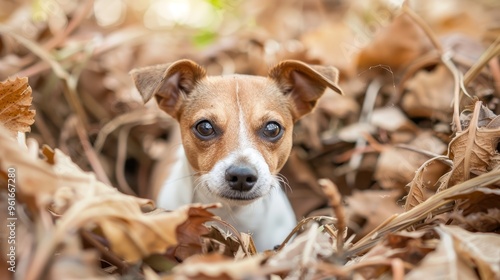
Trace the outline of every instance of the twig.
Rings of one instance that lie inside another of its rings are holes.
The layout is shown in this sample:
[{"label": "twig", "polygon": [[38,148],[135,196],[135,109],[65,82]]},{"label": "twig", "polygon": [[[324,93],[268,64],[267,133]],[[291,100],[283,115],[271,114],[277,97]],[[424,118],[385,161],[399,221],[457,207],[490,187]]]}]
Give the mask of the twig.
[{"label": "twig", "polygon": [[[443,157],[442,155],[438,154],[425,150],[416,148],[416,147],[405,144],[397,144],[393,147],[403,149],[417,153],[418,153],[427,157],[432,158],[438,158]],[[451,160],[447,159],[447,157],[444,157],[444,159],[440,159],[442,162],[451,167],[453,164]]]},{"label": "twig", "polygon": [[40,114],[36,114],[35,117],[35,121],[34,125],[35,125],[42,136],[43,140],[44,138],[44,143],[52,147],[56,147],[56,141],[54,137],[52,135],[45,120]]},{"label": "twig", "polygon": [[107,185],[112,186],[100,161],[97,155],[89,141],[89,138],[87,132],[83,126],[78,120],[75,124],[76,131],[81,143],[90,165],[91,165],[99,181],[103,182]]},{"label": "twig", "polygon": [[[376,98],[382,86],[380,79],[376,79],[371,81],[367,88],[365,98],[363,102],[361,115],[359,119],[359,123],[367,123],[370,121],[373,110],[375,104]],[[351,170],[357,170],[361,163],[363,158],[363,154],[354,154],[351,158],[349,162],[349,166]],[[353,188],[355,183],[356,173],[351,172],[346,175],[346,179],[349,186]],[[366,147],[366,141],[364,137],[359,137],[356,142],[355,149],[360,150]]]},{"label": "twig", "polygon": [[500,35],[488,48],[481,56],[479,60],[468,70],[464,76],[464,83],[466,87],[479,73],[480,73],[483,68],[490,60],[494,58],[500,54]]},{"label": "twig", "polygon": [[70,22],[67,26],[63,32],[58,33],[43,45],[45,49],[49,50],[57,46],[70,34],[74,31],[74,29],[80,26],[82,22],[87,16],[90,11],[92,11],[94,0],[88,0],[84,5],[80,6]]},{"label": "twig", "polygon": [[166,116],[158,110],[150,111],[152,110],[137,110],[124,114],[120,115],[108,122],[100,129],[96,139],[94,143],[95,150],[100,153],[106,140],[109,135],[123,125],[136,125],[140,124],[145,125],[153,123],[158,120],[163,120],[170,121],[172,124],[172,119]]},{"label": "twig", "polygon": [[379,143],[370,133],[365,132],[361,132],[361,133],[365,139],[369,144],[369,146],[373,148],[373,150],[379,153],[381,153],[385,150],[387,150],[387,146]]},{"label": "twig", "polygon": [[319,226],[315,223],[313,224],[312,224],[307,233],[307,240],[302,253],[301,255],[301,259],[300,263],[303,268],[308,268],[306,267],[310,264],[309,260],[312,255],[313,255],[314,251],[313,250],[315,242],[316,244],[316,239],[317,231]]},{"label": "twig", "polygon": [[125,193],[131,195],[136,196],[137,194],[132,189],[127,182],[124,173],[125,165],[127,150],[127,141],[129,134],[130,130],[130,126],[125,126],[120,130],[118,138],[117,157],[115,165],[115,169],[116,177],[120,190]]},{"label": "twig", "polygon": [[489,63],[489,65],[493,79],[495,88],[497,93],[497,97],[499,97],[500,93],[500,67],[499,60],[495,59],[491,59]]},{"label": "twig", "polygon": [[462,131],[460,120],[460,108],[459,110],[460,102],[460,91],[461,87],[460,86],[461,74],[454,64],[450,61],[451,54],[441,55],[441,60],[453,76],[454,80],[454,99],[453,104],[454,108],[453,113],[453,121],[455,124],[456,132],[458,133]]},{"label": "twig", "polygon": [[89,127],[88,122],[87,116],[78,98],[78,95],[76,89],[77,79],[71,75],[63,68],[61,64],[54,59],[51,54],[41,47],[34,42],[17,34],[8,27],[0,24],[0,33],[4,33],[7,34],[15,39],[24,46],[41,59],[46,62],[50,65],[53,71],[58,77],[64,81],[64,88],[63,92],[66,99],[72,109],[76,114],[86,129]]},{"label": "twig", "polygon": [[407,1],[405,1],[402,8],[404,13],[408,15],[422,30],[427,36],[431,42],[434,47],[442,54],[443,53],[443,49],[441,43],[440,43],[438,38],[437,38],[432,30],[426,22],[410,8]]},{"label": "twig", "polygon": [[227,222],[223,220],[214,218],[213,217],[210,221],[220,224],[226,227],[236,238],[241,246],[242,249],[246,256],[250,256],[252,255],[244,245],[243,240],[239,231],[233,226]]},{"label": "twig", "polygon": [[342,256],[344,244],[344,236],[346,227],[345,214],[344,208],[342,204],[341,195],[338,190],[337,186],[329,179],[320,179],[318,182],[322,188],[325,194],[328,199],[329,205],[332,209],[337,219],[336,225],[337,231],[337,236],[336,240],[337,246],[337,253]]}]

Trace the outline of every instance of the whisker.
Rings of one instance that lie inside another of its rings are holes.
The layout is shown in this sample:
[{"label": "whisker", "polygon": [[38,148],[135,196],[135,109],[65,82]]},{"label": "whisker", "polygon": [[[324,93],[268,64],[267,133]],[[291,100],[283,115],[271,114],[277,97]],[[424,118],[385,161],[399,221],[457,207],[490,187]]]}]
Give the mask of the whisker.
[{"label": "whisker", "polygon": [[205,181],[205,180],[202,175],[206,174],[209,172],[204,172],[200,171],[198,172],[194,172],[196,173],[192,175],[195,176],[193,175],[197,175],[197,176],[194,181],[194,187],[192,192],[193,198],[194,196],[194,195],[202,186]]},{"label": "whisker", "polygon": [[279,182],[284,186],[285,194],[288,189],[291,192],[293,192],[293,190],[290,185],[288,180],[284,175],[280,174],[276,174],[275,177],[278,181]]}]

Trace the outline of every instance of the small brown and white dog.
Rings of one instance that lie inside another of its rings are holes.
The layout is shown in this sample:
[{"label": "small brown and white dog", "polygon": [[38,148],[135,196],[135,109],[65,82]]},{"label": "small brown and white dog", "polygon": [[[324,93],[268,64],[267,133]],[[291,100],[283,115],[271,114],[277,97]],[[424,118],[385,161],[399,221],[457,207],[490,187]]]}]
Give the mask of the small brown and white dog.
[{"label": "small brown and white dog", "polygon": [[338,73],[334,67],[313,66],[294,60],[283,61],[271,69],[267,77],[243,75],[207,76],[205,69],[190,60],[180,60],[175,63],[135,69],[131,71],[136,86],[146,103],[153,95],[160,108],[179,122],[182,143],[177,152],[180,159],[172,168],[157,199],[158,207],[173,209],[189,203],[210,203],[219,202],[224,206],[213,212],[233,225],[240,231],[252,234],[258,250],[271,249],[282,242],[297,223],[290,204],[281,188],[277,174],[286,162],[292,147],[293,124],[301,117],[311,111],[327,87],[342,93],[337,85]]}]

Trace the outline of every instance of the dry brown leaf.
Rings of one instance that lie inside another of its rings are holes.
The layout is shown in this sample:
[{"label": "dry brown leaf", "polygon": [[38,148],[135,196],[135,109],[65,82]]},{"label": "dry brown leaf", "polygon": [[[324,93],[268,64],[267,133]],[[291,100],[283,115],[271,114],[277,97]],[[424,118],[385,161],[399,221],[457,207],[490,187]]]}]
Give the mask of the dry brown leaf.
[{"label": "dry brown leaf", "polygon": [[376,34],[374,39],[359,53],[357,60],[357,65],[358,71],[362,71],[374,66],[380,65],[387,66],[395,72],[403,69],[420,56],[431,49],[431,45],[429,40],[425,34],[417,24],[406,14],[402,13],[394,18],[390,24],[382,29]]},{"label": "dry brown leaf", "polygon": [[301,38],[301,40],[307,50],[307,57],[309,58],[318,60],[327,65],[335,65],[344,76],[352,76],[354,73],[352,58],[353,52],[359,48],[357,46],[353,46],[347,43],[355,41],[355,34],[345,21],[338,20],[336,17],[334,21],[327,22],[319,27],[304,34]]},{"label": "dry brown leaf", "polygon": [[450,187],[458,183],[468,180],[472,174],[479,175],[487,172],[491,170],[492,160],[496,154],[498,156],[497,146],[500,141],[500,127],[479,127],[480,114],[484,107],[481,102],[477,101],[475,106],[472,118],[469,125],[466,130],[458,133],[449,144],[448,156],[453,162],[453,167],[449,179],[445,181],[440,188],[440,190]]},{"label": "dry brown leaf", "polygon": [[351,116],[355,116],[359,111],[359,106],[355,100],[351,97],[339,95],[332,90],[327,90],[324,95],[320,98],[316,107],[311,113],[303,117],[295,127],[296,134],[294,138],[294,143],[299,143],[315,151],[320,151],[323,146],[325,131],[326,131],[330,128],[332,120],[345,119]]},{"label": "dry brown leaf", "polygon": [[141,259],[154,253],[163,253],[169,247],[177,244],[176,230],[178,226],[185,222],[188,218],[189,206],[172,212],[159,213],[152,215],[145,215],[141,210],[139,205],[135,204],[133,199],[126,198],[124,194],[119,195],[104,195],[94,199],[88,198],[74,204],[59,221],[59,227],[68,230],[84,227],[90,229],[99,228],[110,245],[110,249],[121,258],[130,263],[134,263]]},{"label": "dry brown leaf", "polygon": [[418,132],[418,128],[402,111],[399,107],[383,107],[381,108],[377,108],[373,110],[370,120],[370,123],[376,126],[385,130],[393,132],[400,130],[407,130],[415,132]]},{"label": "dry brown leaf", "polygon": [[[383,150],[377,162],[377,166],[374,176],[375,178],[383,188],[395,188],[402,189],[415,177],[415,172],[421,165],[427,161],[429,157],[420,153],[399,148],[391,148],[393,147]],[[421,133],[414,138],[408,145],[416,149],[430,152],[436,154],[440,154],[446,151],[446,145],[431,133]]]},{"label": "dry brown leaf", "polygon": [[[402,207],[398,206],[396,202],[399,197],[400,191],[398,190],[383,191],[369,190],[362,191],[355,191],[352,196],[346,197],[348,220],[351,221],[357,216],[363,218],[363,226],[359,232],[356,232],[357,237],[362,237],[375,228],[388,218],[403,211]],[[352,225],[347,225],[351,228],[352,228]]]},{"label": "dry brown leaf", "polygon": [[411,117],[423,117],[431,119],[436,119],[445,123],[451,123],[452,107],[454,84],[453,78],[448,69],[443,65],[438,65],[435,69],[429,72],[425,70],[420,71],[411,79],[407,81],[404,87],[407,91],[402,98],[401,108]]},{"label": "dry brown leaf", "polygon": [[405,279],[414,280],[428,279],[432,277],[431,279],[479,279],[472,266],[466,263],[466,262],[456,250],[454,244],[453,236],[440,228],[437,229],[441,239],[435,251],[428,254],[423,260],[420,265],[412,270],[406,275]]},{"label": "dry brown leaf", "polygon": [[282,272],[287,271],[289,279],[305,279],[304,275],[306,275],[312,270],[314,270],[313,266],[318,262],[320,258],[324,258],[330,256],[334,253],[335,244],[333,244],[330,236],[324,232],[319,230],[319,226],[317,223],[313,223],[308,229],[297,236],[288,244],[277,253],[269,258],[264,268],[270,270],[276,269]]},{"label": "dry brown leaf", "polygon": [[500,228],[500,209],[496,208],[492,208],[494,209],[489,209],[485,212],[476,212],[471,214],[464,217],[463,215],[457,214],[456,215],[452,214],[451,216],[454,220],[454,224],[459,226],[465,229],[470,231],[485,232],[492,232],[499,228]]},{"label": "dry brown leaf", "polygon": [[[177,237],[182,236],[186,242],[186,236],[191,236],[190,239],[198,239],[204,232],[200,230],[201,224],[210,219],[213,215],[205,210],[205,206],[197,205],[187,206],[172,212],[161,213],[157,211],[146,215],[141,209],[152,209],[152,201],[118,193],[117,190],[97,181],[92,173],[85,173],[66,156],[57,149],[51,157],[49,151],[45,148],[44,153],[54,160],[54,170],[57,175],[63,178],[72,178],[67,183],[58,189],[54,195],[54,203],[52,207],[56,213],[64,214],[61,221],[71,218],[70,223],[82,226],[97,226],[109,242],[112,251],[129,262],[134,262],[153,253],[164,253],[168,248],[177,244]],[[74,209],[80,209],[84,208],[85,212],[73,218],[71,214],[76,214]],[[210,208],[214,206],[206,206]]]},{"label": "dry brown leaf", "polygon": [[31,97],[32,90],[28,83],[28,78],[26,77],[21,78],[9,79],[3,82],[0,82],[0,124],[4,125],[12,134],[16,134],[18,132],[30,132],[31,126],[34,122],[35,111],[30,109],[32,102],[32,95]]},{"label": "dry brown leaf", "polygon": [[404,209],[407,211],[426,200],[436,192],[436,185],[441,179],[443,175],[446,172],[450,170],[450,166],[449,166],[443,162],[447,160],[445,156],[437,158],[433,158],[423,163],[421,167],[419,167],[413,179],[409,185],[410,188],[407,196]]},{"label": "dry brown leaf", "polygon": [[179,278],[183,277],[189,279],[243,279],[248,276],[256,274],[260,270],[262,261],[266,258],[262,254],[236,261],[223,255],[217,254],[207,254],[203,255],[197,255],[187,259],[181,264],[175,267],[173,271],[176,277]]},{"label": "dry brown leaf", "polygon": [[500,206],[498,202],[500,198],[500,185],[495,185],[493,186],[478,188],[464,192],[454,196],[450,196],[450,198],[457,199],[456,203],[455,208],[461,211],[462,215],[468,215],[472,213],[484,212],[490,209],[499,208]]},{"label": "dry brown leaf", "polygon": [[[89,172],[85,172],[66,155],[58,149],[53,151],[48,147],[44,145],[42,152],[46,157],[49,163],[52,161],[51,172],[59,181],[58,187],[54,193],[52,198],[53,202],[51,208],[54,212],[60,215],[64,214],[67,209],[81,200],[88,198],[118,195],[124,195],[115,188],[109,186],[97,180],[94,173]],[[149,211],[154,208],[154,204],[151,200],[130,196],[125,196],[130,199],[144,210]]]},{"label": "dry brown leaf", "polygon": [[411,232],[405,231],[393,233],[388,235],[385,243],[392,248],[397,250],[391,257],[396,257],[401,259],[407,262],[415,265],[420,262],[422,258],[426,256],[429,252],[434,251],[434,242],[428,242],[425,237],[429,233],[421,230],[422,231],[415,231]]},{"label": "dry brown leaf", "polygon": [[[482,127],[495,128],[500,127],[499,116],[498,116],[488,108],[482,105],[477,118],[477,126]],[[461,125],[462,130],[466,130],[470,126],[472,119],[474,116],[474,105],[468,106],[461,112],[459,117]]]},{"label": "dry brown leaf", "polygon": [[[391,262],[388,261],[398,259],[407,263],[414,265],[418,264],[428,253],[434,251],[434,247],[432,242],[428,242],[424,239],[427,232],[423,231],[417,231],[411,232],[403,231],[400,232],[389,234],[385,240],[377,245],[361,257],[348,262],[344,267],[348,268],[353,265],[358,265],[362,267],[357,271],[367,279],[381,279],[383,274],[387,272],[391,267]],[[378,263],[381,265],[373,266],[368,266],[364,268],[361,266],[365,263]]]},{"label": "dry brown leaf", "polygon": [[[15,190],[20,196],[24,196],[24,201],[31,210],[46,206],[52,199],[52,197],[58,187],[59,182],[50,165],[43,161],[33,156],[24,148],[23,148],[16,142],[12,138],[8,137],[9,133],[3,126],[0,126],[0,172],[5,172],[12,167],[23,172],[16,172],[16,183],[19,187]],[[29,172],[23,171],[28,170]]]},{"label": "dry brown leaf", "polygon": [[53,165],[48,164],[40,159],[29,157],[28,152],[7,137],[4,133],[0,133],[0,151],[3,151],[0,163],[4,171],[9,167],[16,166],[18,178],[17,191],[21,194],[30,196],[34,198],[36,207],[41,207],[38,211],[43,210],[49,202],[53,212],[61,216],[48,243],[48,250],[33,261],[43,262],[44,254],[50,254],[68,233],[75,232],[82,228],[91,229],[99,228],[103,235],[108,241],[113,252],[128,262],[134,262],[153,253],[165,253],[167,248],[177,244],[177,227],[187,221],[193,211],[199,216],[210,216],[203,206],[197,205],[187,206],[176,211],[165,213],[144,214],[143,210],[147,211],[153,208],[153,203],[149,200],[126,195],[119,192],[114,188],[97,181],[93,173],[84,172],[65,155],[59,150],[51,151],[45,147],[44,153]]},{"label": "dry brown leaf", "polygon": [[76,236],[72,236],[66,239],[65,245],[54,258],[54,264],[50,267],[48,279],[93,279],[108,280],[115,279],[105,273],[99,269],[99,254],[93,250],[83,250],[80,240]]},{"label": "dry brown leaf", "polygon": [[222,230],[217,227],[212,226],[209,233],[202,236],[207,239],[207,241],[211,242],[210,247],[214,248],[218,252],[222,254],[230,257],[234,257],[240,248],[240,242],[231,234],[227,234]]},{"label": "dry brown leaf", "polygon": [[453,237],[454,245],[456,251],[460,257],[465,260],[470,265],[474,266],[478,269],[481,279],[500,279],[500,254],[499,250],[500,246],[500,235],[493,233],[473,233],[456,226],[449,226],[441,225],[440,229]]},{"label": "dry brown leaf", "polygon": [[212,213],[208,212],[206,209],[218,207],[217,205],[211,205],[204,208],[190,208],[187,214],[189,217],[186,221],[177,228],[176,233],[178,240],[178,245],[169,249],[166,255],[177,260],[181,261],[191,256],[207,251],[202,241],[202,237],[211,231],[203,224],[209,221],[217,221]]},{"label": "dry brown leaf", "polygon": [[500,169],[497,169],[470,179],[453,187],[437,193],[408,211],[392,216],[382,223],[374,230],[352,245],[348,250],[351,255],[363,252],[374,245],[383,237],[389,233],[408,228],[410,226],[423,221],[430,217],[438,209],[454,201],[453,196],[468,191],[472,189],[485,187],[500,182]]}]

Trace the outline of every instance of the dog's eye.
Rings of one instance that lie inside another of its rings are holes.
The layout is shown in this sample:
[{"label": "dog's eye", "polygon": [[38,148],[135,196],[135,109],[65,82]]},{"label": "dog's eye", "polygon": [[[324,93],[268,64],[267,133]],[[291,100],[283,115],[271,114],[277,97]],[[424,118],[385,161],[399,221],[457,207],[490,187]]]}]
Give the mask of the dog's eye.
[{"label": "dog's eye", "polygon": [[215,130],[213,126],[209,121],[206,120],[198,122],[195,127],[195,131],[197,132],[197,136],[204,139],[205,140],[210,137],[215,135]]},{"label": "dog's eye", "polygon": [[282,136],[283,132],[283,130],[281,126],[276,122],[270,122],[266,123],[261,132],[263,136],[267,139],[272,142],[276,141]]}]

